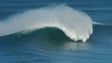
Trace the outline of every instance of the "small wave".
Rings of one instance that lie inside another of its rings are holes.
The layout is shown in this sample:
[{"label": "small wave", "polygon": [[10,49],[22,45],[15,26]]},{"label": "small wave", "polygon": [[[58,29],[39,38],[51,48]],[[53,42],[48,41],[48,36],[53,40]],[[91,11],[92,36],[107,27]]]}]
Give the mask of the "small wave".
[{"label": "small wave", "polygon": [[[93,28],[102,29],[108,29],[111,30],[112,29],[112,25],[110,24],[102,23],[94,21],[95,22],[91,22],[93,23]],[[109,29],[109,28],[110,28],[111,29]]]},{"label": "small wave", "polygon": [[76,10],[66,5],[65,5],[61,4],[63,5],[50,6],[38,9],[30,10],[25,12],[21,14],[16,15],[9,18],[4,21],[0,22],[0,36],[2,36],[18,32],[25,30],[31,31],[42,28],[47,27],[55,27],[61,29],[66,35],[67,36],[71,39],[76,41],[78,40],[82,40],[84,42],[87,40],[92,33],[93,31],[92,25],[92,21],[90,17],[83,12]]}]

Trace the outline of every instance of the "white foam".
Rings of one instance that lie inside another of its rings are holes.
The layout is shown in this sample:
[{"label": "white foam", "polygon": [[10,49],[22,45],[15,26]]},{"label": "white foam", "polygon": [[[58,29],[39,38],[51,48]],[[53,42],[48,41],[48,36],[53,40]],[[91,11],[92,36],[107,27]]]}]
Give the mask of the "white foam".
[{"label": "white foam", "polygon": [[76,41],[78,40],[82,40],[84,42],[87,40],[92,33],[93,31],[92,25],[92,21],[89,16],[82,12],[74,9],[68,6],[64,5],[59,5],[57,6],[51,6],[38,9],[26,11],[25,13],[16,15],[12,17],[7,19],[6,21],[2,23],[1,21],[0,26],[0,36],[7,35],[13,33],[14,33],[25,30],[34,30],[39,28],[48,27],[56,27],[60,29],[65,32],[66,35],[72,39]]}]

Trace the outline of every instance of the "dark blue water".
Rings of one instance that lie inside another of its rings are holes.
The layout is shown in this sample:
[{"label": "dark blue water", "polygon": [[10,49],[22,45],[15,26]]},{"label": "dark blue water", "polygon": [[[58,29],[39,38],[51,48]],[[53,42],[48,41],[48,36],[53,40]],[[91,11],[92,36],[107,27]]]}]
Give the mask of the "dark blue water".
[{"label": "dark blue water", "polygon": [[39,8],[50,5],[56,5],[60,4],[65,3],[70,6],[74,8],[85,12],[91,17],[93,21],[99,22],[108,25],[94,25],[93,28],[94,31],[89,40],[85,43],[81,42],[82,41],[75,42],[67,37],[68,36],[65,36],[64,32],[56,28],[45,28],[38,30],[36,30],[32,32],[27,34],[23,34],[17,33],[5,36],[1,36],[0,39],[0,63],[100,63],[98,62],[105,63],[112,63],[112,23],[111,19],[112,21],[111,15],[112,17],[112,1],[110,0],[9,0],[0,0],[0,17],[1,21],[13,15],[22,13],[28,10]]}]

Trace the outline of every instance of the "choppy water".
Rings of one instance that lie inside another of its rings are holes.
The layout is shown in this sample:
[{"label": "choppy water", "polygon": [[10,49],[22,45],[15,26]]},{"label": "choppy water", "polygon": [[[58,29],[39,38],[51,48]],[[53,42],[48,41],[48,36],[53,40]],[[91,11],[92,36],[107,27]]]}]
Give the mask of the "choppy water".
[{"label": "choppy water", "polygon": [[[48,27],[40,29],[35,30],[31,32],[27,33],[27,31],[22,32],[22,35],[20,32],[12,34],[5,36],[0,36],[0,63],[100,63],[98,62],[107,63],[112,63],[112,40],[112,23],[111,19],[112,9],[112,5],[111,0],[98,0],[100,1],[95,0],[89,1],[91,0],[81,1],[83,0],[77,1],[69,1],[65,0],[61,1],[44,0],[38,1],[40,0],[9,0],[11,1],[5,0],[0,0],[0,16],[1,22],[7,22],[5,21],[8,17],[9,19],[12,15],[15,16],[15,14],[22,14],[22,13],[27,11],[28,10],[35,9],[50,5],[56,5],[65,3],[69,6],[76,9],[86,12],[92,19],[92,20],[106,25],[98,25],[100,24],[93,25],[93,33],[88,40],[84,43],[81,41],[75,42],[72,40],[67,36],[66,36],[64,32],[57,28],[52,27]],[[1,28],[0,30],[1,32]]]}]

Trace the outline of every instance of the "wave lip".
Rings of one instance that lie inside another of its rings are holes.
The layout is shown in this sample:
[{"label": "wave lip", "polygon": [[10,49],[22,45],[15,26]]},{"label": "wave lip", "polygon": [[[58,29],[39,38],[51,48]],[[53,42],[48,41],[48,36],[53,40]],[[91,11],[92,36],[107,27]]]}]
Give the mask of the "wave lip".
[{"label": "wave lip", "polygon": [[26,11],[25,13],[13,16],[13,17],[7,19],[5,22],[1,23],[0,24],[0,36],[7,35],[13,33],[14,33],[25,30],[29,30],[31,31],[45,27],[56,27],[62,30],[62,32],[63,30],[65,34],[73,40],[77,41],[78,40],[82,40],[84,42],[87,40],[92,33],[93,31],[92,25],[92,21],[90,17],[83,12],[76,10],[66,5],[60,5],[56,6],[50,6],[38,9]]}]

